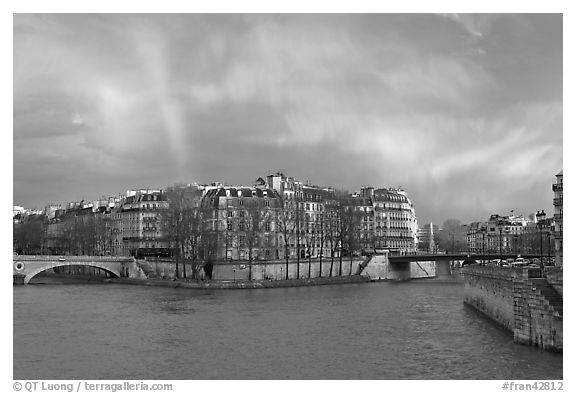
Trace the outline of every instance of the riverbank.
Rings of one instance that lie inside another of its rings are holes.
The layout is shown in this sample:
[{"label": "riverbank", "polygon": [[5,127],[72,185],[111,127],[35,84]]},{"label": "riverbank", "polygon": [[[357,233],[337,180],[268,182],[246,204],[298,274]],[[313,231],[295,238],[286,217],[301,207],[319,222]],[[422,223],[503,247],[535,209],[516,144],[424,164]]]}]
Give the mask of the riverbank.
[{"label": "riverbank", "polygon": [[106,280],[107,283],[131,285],[152,286],[178,288],[203,289],[252,289],[293,287],[327,285],[335,285],[371,282],[368,277],[356,275],[350,276],[322,277],[284,280],[219,281],[207,281],[185,280],[181,279],[177,280],[146,279],[116,278]]}]

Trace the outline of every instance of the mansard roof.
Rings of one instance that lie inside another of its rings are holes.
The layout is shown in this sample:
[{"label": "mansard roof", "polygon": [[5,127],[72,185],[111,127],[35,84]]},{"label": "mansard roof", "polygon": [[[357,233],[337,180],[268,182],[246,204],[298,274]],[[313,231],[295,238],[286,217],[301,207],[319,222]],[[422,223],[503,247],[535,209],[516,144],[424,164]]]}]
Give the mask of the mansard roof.
[{"label": "mansard roof", "polygon": [[238,196],[249,198],[254,196],[260,198],[266,197],[271,198],[278,198],[279,196],[275,190],[267,188],[265,189],[253,187],[219,187],[221,188],[211,190],[206,193],[206,197],[227,197],[227,190],[230,197],[240,197]]},{"label": "mansard roof", "polygon": [[374,190],[374,199],[377,201],[381,201],[404,202],[408,202],[408,198],[404,195],[398,192],[400,190],[382,188]]}]

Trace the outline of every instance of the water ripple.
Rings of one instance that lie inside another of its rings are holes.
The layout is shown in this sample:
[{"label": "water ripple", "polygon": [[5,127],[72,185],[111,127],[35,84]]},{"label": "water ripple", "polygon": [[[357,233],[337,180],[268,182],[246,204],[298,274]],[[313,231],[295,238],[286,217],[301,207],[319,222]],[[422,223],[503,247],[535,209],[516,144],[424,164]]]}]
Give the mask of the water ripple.
[{"label": "water ripple", "polygon": [[511,335],[462,304],[462,286],[428,282],[385,283],[236,291],[196,291],[177,288],[158,288],[112,285],[47,285],[14,287],[14,379],[388,379],[562,379],[562,356],[514,344]]}]

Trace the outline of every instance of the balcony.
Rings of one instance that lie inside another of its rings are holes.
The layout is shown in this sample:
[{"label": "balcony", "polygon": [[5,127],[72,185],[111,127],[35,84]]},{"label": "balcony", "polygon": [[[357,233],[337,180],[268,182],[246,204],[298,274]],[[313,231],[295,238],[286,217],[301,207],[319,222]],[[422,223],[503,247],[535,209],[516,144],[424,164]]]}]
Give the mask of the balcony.
[{"label": "balcony", "polygon": [[552,185],[552,190],[555,192],[562,191],[563,189],[563,183],[557,183]]},{"label": "balcony", "polygon": [[562,206],[563,204],[563,197],[559,197],[561,198],[554,198],[553,201],[553,205],[556,206]]}]

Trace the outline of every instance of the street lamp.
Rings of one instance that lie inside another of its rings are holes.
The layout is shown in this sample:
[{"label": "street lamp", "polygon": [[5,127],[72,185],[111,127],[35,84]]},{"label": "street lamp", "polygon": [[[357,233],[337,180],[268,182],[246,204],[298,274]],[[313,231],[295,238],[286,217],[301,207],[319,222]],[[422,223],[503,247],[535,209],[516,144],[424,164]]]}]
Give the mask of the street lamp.
[{"label": "street lamp", "polygon": [[551,235],[550,231],[547,232],[548,244],[548,261],[549,265],[551,263],[551,259],[550,246]]},{"label": "street lamp", "polygon": [[486,253],[485,244],[485,240],[486,228],[481,228],[480,230],[482,234],[482,266],[485,266],[486,263],[485,258],[485,251]]},{"label": "street lamp", "polygon": [[542,234],[543,222],[546,216],[546,213],[542,210],[537,212],[536,216],[537,220],[537,223],[540,229],[540,265],[542,272],[544,268],[543,259],[543,249]]},{"label": "street lamp", "polygon": [[500,253],[499,251],[500,256],[499,256],[501,263],[503,258],[502,251],[502,233],[503,227],[502,229],[503,224],[502,222],[498,222],[499,232],[499,245]]}]

